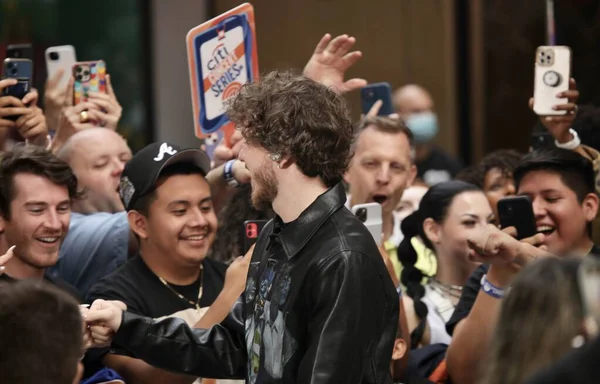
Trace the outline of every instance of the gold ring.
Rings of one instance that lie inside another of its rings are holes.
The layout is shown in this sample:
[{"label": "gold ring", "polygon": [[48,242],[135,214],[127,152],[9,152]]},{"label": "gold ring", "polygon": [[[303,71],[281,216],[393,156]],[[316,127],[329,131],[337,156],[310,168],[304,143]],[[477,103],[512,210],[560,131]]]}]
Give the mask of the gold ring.
[{"label": "gold ring", "polygon": [[86,111],[82,111],[80,114],[80,122],[82,123],[86,123],[89,119],[88,112]]}]

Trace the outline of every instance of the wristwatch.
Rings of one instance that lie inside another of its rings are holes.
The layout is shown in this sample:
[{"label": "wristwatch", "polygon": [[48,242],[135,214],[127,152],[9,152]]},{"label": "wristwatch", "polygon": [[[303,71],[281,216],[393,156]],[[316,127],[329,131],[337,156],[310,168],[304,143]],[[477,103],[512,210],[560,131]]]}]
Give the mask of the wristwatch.
[{"label": "wristwatch", "polygon": [[223,171],[223,176],[228,185],[232,187],[239,187],[241,184],[237,181],[233,175],[233,166],[236,160],[230,160],[225,163]]}]

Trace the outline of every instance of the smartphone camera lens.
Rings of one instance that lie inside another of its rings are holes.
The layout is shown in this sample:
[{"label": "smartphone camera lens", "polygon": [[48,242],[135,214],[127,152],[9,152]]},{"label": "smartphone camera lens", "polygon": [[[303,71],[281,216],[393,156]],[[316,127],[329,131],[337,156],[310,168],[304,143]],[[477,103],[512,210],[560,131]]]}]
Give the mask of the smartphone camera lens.
[{"label": "smartphone camera lens", "polygon": [[10,71],[11,75],[13,75],[13,76],[17,74],[18,71],[17,68],[12,68]]},{"label": "smartphone camera lens", "polygon": [[59,54],[60,53],[52,51],[54,52],[50,52],[49,55],[50,59],[54,61],[59,60]]},{"label": "smartphone camera lens", "polygon": [[364,223],[367,219],[367,213],[366,208],[361,208],[356,211],[356,215],[359,220]]},{"label": "smartphone camera lens", "polygon": [[7,64],[7,68],[13,68],[15,67],[15,63],[13,62],[8,62]]},{"label": "smartphone camera lens", "polygon": [[76,73],[81,73],[82,72],[82,68],[81,67],[77,67],[76,69]]}]

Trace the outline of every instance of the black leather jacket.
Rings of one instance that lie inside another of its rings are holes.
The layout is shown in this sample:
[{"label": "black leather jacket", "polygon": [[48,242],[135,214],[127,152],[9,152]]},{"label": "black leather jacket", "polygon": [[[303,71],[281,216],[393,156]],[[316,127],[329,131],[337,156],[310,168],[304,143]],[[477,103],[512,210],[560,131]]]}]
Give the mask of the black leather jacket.
[{"label": "black leather jacket", "polygon": [[343,186],[339,184],[323,194],[293,222],[284,225],[278,217],[267,225],[258,239],[249,270],[246,290],[226,320],[210,329],[191,329],[181,320],[169,319],[156,322],[125,311],[121,327],[112,342],[154,366],[200,377],[229,378],[245,378],[249,384],[266,383],[338,384],[365,383],[391,384],[390,367],[392,349],[398,326],[399,299],[376,245],[366,228],[344,205],[346,199]]}]

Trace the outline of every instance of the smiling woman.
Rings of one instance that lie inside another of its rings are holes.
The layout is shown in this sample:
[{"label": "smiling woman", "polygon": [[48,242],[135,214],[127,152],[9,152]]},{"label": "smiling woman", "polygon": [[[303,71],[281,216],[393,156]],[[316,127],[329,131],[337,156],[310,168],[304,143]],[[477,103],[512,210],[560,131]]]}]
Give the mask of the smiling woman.
[{"label": "smiling woman", "polygon": [[[449,344],[451,339],[445,329],[445,323],[449,320],[460,297],[463,286],[477,265],[468,259],[469,250],[467,238],[483,228],[494,219],[492,210],[483,192],[476,186],[460,181],[451,181],[437,184],[429,189],[423,197],[418,210],[404,219],[402,223],[402,230],[405,236],[397,252],[404,268],[402,272],[401,281],[406,287],[408,296],[412,299],[414,307],[414,316],[408,319],[411,332],[411,345],[414,349],[421,345],[441,343]],[[420,239],[425,246],[434,252],[437,258],[437,271],[435,276],[426,276],[417,267],[417,255],[412,242],[414,237]],[[421,283],[424,277],[429,277],[428,283],[423,287]]]}]

